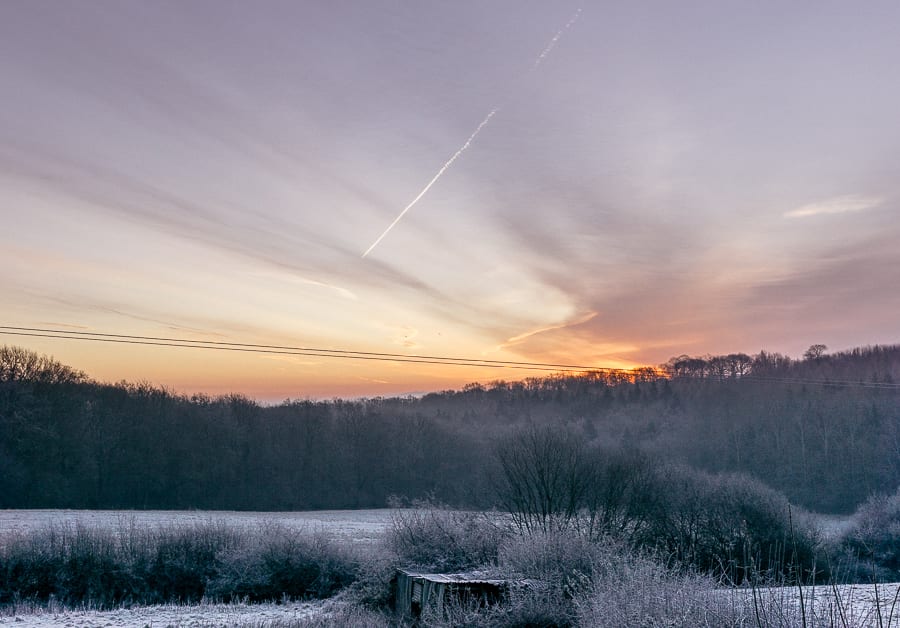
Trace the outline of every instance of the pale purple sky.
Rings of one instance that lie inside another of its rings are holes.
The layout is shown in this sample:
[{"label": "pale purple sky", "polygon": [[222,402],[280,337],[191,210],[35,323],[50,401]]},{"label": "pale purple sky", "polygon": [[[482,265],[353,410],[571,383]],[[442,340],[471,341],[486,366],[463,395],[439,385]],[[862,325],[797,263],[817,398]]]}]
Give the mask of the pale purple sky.
[{"label": "pale purple sky", "polygon": [[[900,4],[893,2],[652,2],[602,3],[510,1],[405,2],[11,1],[0,3],[0,311],[5,325],[59,325],[103,331],[395,352],[612,365],[655,364],[681,353],[776,350],[798,355],[813,342],[839,348],[900,341],[900,71]],[[528,375],[263,358],[229,358],[4,337],[0,342],[24,344],[106,378],[150,379],[186,390],[242,390],[261,397],[398,392],[453,386],[476,379]],[[365,259],[363,253],[497,106],[499,110],[439,180]],[[551,51],[534,63],[562,28]]]}]

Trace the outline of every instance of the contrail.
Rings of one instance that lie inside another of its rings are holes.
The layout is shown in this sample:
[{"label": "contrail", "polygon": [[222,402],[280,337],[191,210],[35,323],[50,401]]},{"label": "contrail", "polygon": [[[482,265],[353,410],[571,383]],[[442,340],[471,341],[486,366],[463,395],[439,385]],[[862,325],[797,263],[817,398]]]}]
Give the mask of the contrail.
[{"label": "contrail", "polygon": [[364,259],[380,242],[415,204],[424,196],[433,185],[453,163],[471,144],[480,132],[488,123],[495,114],[499,111],[499,107],[494,107],[476,128],[466,141],[438,171],[435,175],[421,191],[400,213],[394,220],[362,255]]},{"label": "contrail", "polygon": [[550,53],[564,33],[573,26],[580,16],[582,9],[580,6],[575,12],[570,20],[561,28],[559,30],[537,57],[531,69],[537,68],[540,64]]},{"label": "contrail", "polygon": [[[398,215],[360,257],[365,258],[399,222],[409,210],[416,205],[437,181],[472,143],[481,131],[499,111],[501,107],[498,105],[491,110],[457,151],[453,154],[419,193]],[[580,6],[568,22],[554,35],[537,57],[531,69],[535,70],[550,53],[564,33],[577,21],[582,11]]]}]

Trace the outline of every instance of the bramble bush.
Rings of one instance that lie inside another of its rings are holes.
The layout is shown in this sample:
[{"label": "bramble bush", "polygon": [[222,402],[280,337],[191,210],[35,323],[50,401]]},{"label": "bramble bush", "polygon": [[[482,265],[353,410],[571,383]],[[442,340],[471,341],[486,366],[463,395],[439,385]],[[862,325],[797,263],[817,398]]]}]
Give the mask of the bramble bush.
[{"label": "bramble bush", "polygon": [[120,525],[118,529],[94,529],[81,525],[53,525],[41,530],[5,537],[0,544],[0,604],[10,604],[22,600],[41,602],[55,600],[66,605],[90,604],[101,609],[123,604],[196,603],[205,600],[267,600],[319,598],[328,597],[358,579],[359,559],[351,550],[320,535],[304,533],[273,525],[252,530],[211,521],[194,525],[139,529],[133,525]]}]

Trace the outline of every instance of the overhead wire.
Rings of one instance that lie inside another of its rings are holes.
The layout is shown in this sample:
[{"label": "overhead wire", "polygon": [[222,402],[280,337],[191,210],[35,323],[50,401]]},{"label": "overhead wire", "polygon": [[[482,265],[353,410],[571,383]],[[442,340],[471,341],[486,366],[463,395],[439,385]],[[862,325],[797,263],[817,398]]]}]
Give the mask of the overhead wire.
[{"label": "overhead wire", "polygon": [[[248,353],[350,359],[372,361],[536,371],[549,372],[600,372],[614,374],[635,375],[641,368],[635,369],[520,361],[510,361],[430,355],[375,352],[286,345],[274,345],[174,338],[168,337],[83,331],[35,327],[0,326],[0,335],[100,342],[118,344],[215,350]],[[824,386],[829,387],[852,387],[891,390],[900,390],[900,383],[805,378],[801,377],[745,374],[738,377],[718,378],[714,376],[686,376],[692,378],[713,380]]]},{"label": "overhead wire", "polygon": [[235,351],[240,352],[311,356],[379,361],[511,369],[578,372],[595,371],[629,373],[629,369],[580,365],[517,361],[510,361],[414,354],[405,354],[344,350],[311,347],[181,339],[166,337],[79,331],[30,327],[0,326],[0,334],[19,336],[64,339],[150,346],[157,346]]}]

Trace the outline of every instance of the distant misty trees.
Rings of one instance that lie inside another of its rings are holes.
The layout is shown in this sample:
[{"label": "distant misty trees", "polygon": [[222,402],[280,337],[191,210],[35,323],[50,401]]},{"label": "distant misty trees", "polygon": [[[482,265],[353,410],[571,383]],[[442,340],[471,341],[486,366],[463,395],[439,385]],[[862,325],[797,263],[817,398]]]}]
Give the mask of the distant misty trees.
[{"label": "distant misty trees", "polygon": [[[900,390],[900,347],[868,347],[828,355],[823,348],[798,361],[776,353],[674,358],[660,368],[630,373],[600,372],[478,384],[414,398],[319,402],[297,401],[266,408],[240,395],[218,397],[177,395],[149,384],[101,384],[56,361],[16,347],[0,347],[0,508],[45,507],[285,509],[376,507],[385,505],[390,497],[434,498],[445,503],[477,507],[496,505],[496,481],[516,465],[516,436],[528,430],[565,434],[569,444],[581,448],[575,460],[592,468],[588,486],[572,485],[569,506],[547,505],[551,511],[589,505],[608,523],[622,520],[623,491],[643,480],[643,469],[630,467],[636,459],[669,462],[710,472],[741,472],[785,493],[792,501],[816,510],[849,512],[873,493],[893,492],[900,482]],[[604,451],[602,465],[589,452]]]},{"label": "distant misty trees", "polygon": [[53,359],[19,347],[3,345],[0,349],[0,383],[11,384],[18,382],[33,384],[57,384],[82,383],[87,381],[87,376],[82,372],[69,367]]},{"label": "distant misty trees", "polygon": [[807,349],[803,356],[803,360],[798,362],[784,355],[762,351],[754,356],[741,353],[714,356],[694,357],[683,355],[672,358],[662,367],[667,374],[673,377],[687,377],[733,379],[753,374],[759,376],[771,375],[798,367],[805,367],[803,363],[816,361],[824,357],[828,346],[821,344],[814,344]]},{"label": "distant misty trees", "polygon": [[672,359],[664,365],[665,370],[673,377],[704,377],[731,378],[741,377],[749,373],[752,369],[754,360],[749,355],[741,353],[735,353],[723,356],[695,357],[684,355]]}]

